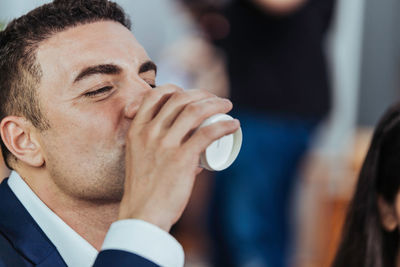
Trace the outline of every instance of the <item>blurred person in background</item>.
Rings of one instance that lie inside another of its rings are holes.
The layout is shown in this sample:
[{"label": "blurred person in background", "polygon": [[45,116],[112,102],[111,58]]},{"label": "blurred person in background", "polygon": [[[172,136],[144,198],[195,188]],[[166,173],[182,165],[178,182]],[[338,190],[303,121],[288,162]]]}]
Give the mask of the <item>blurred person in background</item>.
[{"label": "blurred person in background", "polygon": [[288,251],[290,247],[290,230],[289,209],[299,165],[309,147],[314,131],[330,110],[330,87],[324,52],[324,40],[330,24],[334,9],[334,0],[296,0],[286,1],[264,0],[202,1],[182,0],[191,10],[194,16],[217,47],[224,51],[229,75],[230,97],[236,108],[233,115],[241,120],[243,133],[245,139],[240,155],[232,167],[225,171],[217,173],[211,223],[215,240],[215,265],[220,266],[266,266],[279,267],[288,265]]},{"label": "blurred person in background", "polygon": [[400,266],[399,239],[400,209],[400,180],[398,176],[400,169],[400,104],[398,103],[389,109],[380,121],[375,131],[367,154],[360,173],[354,196],[349,207],[343,230],[343,236],[332,267],[391,267]]}]

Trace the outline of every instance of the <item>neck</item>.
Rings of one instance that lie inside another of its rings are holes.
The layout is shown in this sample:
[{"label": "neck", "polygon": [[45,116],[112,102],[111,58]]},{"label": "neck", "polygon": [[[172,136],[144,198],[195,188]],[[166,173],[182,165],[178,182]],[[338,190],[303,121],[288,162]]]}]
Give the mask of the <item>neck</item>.
[{"label": "neck", "polygon": [[[76,232],[92,245],[95,249],[100,250],[107,232],[111,224],[118,219],[119,202],[91,201],[74,198],[64,192],[54,183],[52,179],[43,179],[43,176],[36,176],[31,173],[27,176],[19,172],[20,175],[36,195],[58,216]],[[35,179],[35,177],[40,177],[40,179]]]},{"label": "neck", "polygon": [[69,205],[64,204],[62,207],[50,207],[61,219],[99,251],[100,250],[107,232],[112,223],[117,220],[118,214],[119,203],[103,204],[101,205],[82,202],[76,202]]}]

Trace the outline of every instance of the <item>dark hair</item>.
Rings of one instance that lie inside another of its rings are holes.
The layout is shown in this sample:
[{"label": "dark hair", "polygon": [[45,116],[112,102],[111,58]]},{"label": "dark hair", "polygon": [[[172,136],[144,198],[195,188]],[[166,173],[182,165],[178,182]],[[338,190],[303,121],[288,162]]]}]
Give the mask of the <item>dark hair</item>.
[{"label": "dark hair", "polygon": [[398,231],[389,232],[384,229],[381,222],[378,207],[378,196],[381,196],[389,204],[394,205],[395,200],[400,188],[400,104],[396,104],[389,109],[380,121],[375,131],[366,157],[361,170],[355,193],[350,205],[343,230],[343,236],[333,263],[332,267],[382,267],[387,266],[394,267],[399,246],[399,235]]},{"label": "dark hair", "polygon": [[[4,31],[0,32],[0,120],[10,115],[22,116],[29,120],[35,127],[41,130],[51,127],[41,112],[40,108],[40,104],[36,96],[41,77],[41,69],[36,60],[36,51],[41,42],[49,38],[55,34],[75,26],[100,21],[104,21],[109,20],[118,22],[130,30],[131,25],[129,19],[120,6],[115,3],[105,0],[57,0],[39,7],[21,17],[10,22],[7,26]],[[11,168],[9,161],[11,154],[6,147],[2,139],[1,146],[2,153],[8,167]]]}]

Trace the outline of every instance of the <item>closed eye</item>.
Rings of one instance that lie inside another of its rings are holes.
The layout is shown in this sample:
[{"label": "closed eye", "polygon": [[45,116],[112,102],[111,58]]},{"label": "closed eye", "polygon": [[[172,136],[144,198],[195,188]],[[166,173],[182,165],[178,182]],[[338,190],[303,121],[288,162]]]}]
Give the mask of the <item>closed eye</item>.
[{"label": "closed eye", "polygon": [[89,97],[93,97],[98,95],[103,94],[113,89],[113,87],[111,86],[105,86],[107,87],[103,87],[97,90],[88,92],[84,94],[84,96]]}]

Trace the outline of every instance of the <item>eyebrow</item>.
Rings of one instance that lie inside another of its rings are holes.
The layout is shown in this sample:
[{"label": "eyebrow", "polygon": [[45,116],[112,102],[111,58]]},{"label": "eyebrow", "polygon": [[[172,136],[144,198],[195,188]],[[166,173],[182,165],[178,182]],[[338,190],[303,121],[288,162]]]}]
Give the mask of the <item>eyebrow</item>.
[{"label": "eyebrow", "polygon": [[[94,75],[99,74],[117,75],[121,73],[122,72],[122,68],[116,65],[112,64],[102,64],[100,65],[90,66],[85,68],[78,74],[73,83],[75,83],[82,80]],[[146,62],[142,64],[139,68],[139,74],[142,73],[153,70],[157,73],[157,67],[155,63],[151,61],[146,61]]]},{"label": "eyebrow", "polygon": [[116,75],[122,72],[122,69],[116,65],[112,64],[104,64],[102,65],[90,66],[83,69],[75,79],[74,78],[74,83],[75,83],[91,76],[98,74],[109,74]]},{"label": "eyebrow", "polygon": [[155,63],[151,61],[147,61],[141,65],[139,69],[139,74],[142,73],[153,70],[157,75],[157,67]]}]

